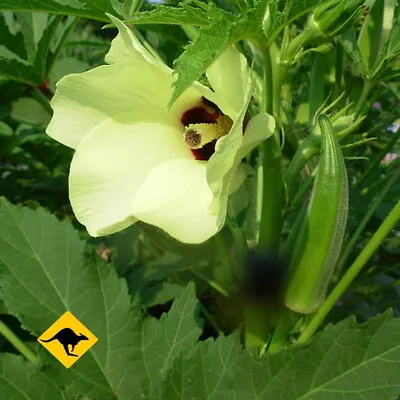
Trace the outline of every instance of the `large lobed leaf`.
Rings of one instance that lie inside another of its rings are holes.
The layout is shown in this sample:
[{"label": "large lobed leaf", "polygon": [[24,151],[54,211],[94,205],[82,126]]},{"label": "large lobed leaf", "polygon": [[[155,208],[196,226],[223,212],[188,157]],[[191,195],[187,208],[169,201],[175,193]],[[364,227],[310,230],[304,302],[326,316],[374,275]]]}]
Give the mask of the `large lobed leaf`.
[{"label": "large lobed leaf", "polygon": [[38,367],[18,356],[11,354],[0,354],[0,391],[2,399],[23,400],[36,400],[41,399],[62,400],[66,399],[64,395],[54,382],[51,381]]},{"label": "large lobed leaf", "polygon": [[[18,317],[25,328],[37,336],[45,330],[68,309],[99,338],[98,343],[68,371],[43,350],[44,362],[53,364],[54,380],[68,387],[68,395],[83,394],[97,400],[124,399],[136,399],[152,390],[150,384],[156,384],[169,369],[182,348],[194,342],[201,332],[194,311],[196,302],[193,285],[189,286],[176,300],[170,312],[159,321],[149,319],[143,322],[139,310],[132,308],[125,281],[118,279],[112,267],[98,261],[85,262],[83,254],[85,244],[69,223],[61,222],[41,209],[35,211],[10,205],[5,199],[0,199],[0,296],[10,312]],[[0,380],[0,392],[3,387]]]},{"label": "large lobed leaf", "polygon": [[183,354],[175,363],[175,367],[163,383],[161,400],[185,400],[189,399],[214,400],[351,400],[395,400],[400,392],[400,319],[394,319],[387,313],[361,325],[357,324],[354,319],[348,319],[334,326],[329,327],[315,337],[308,346],[293,346],[288,350],[261,358],[243,351],[235,337],[219,338],[213,343],[207,342],[198,344],[195,350],[188,354]]},{"label": "large lobed leaf", "polygon": [[[86,262],[83,256],[84,243],[68,222],[61,222],[41,209],[35,211],[11,205],[4,199],[0,199],[0,295],[8,310],[19,318],[25,328],[38,335],[67,310],[71,311],[99,338],[99,342],[69,370],[62,367],[42,348],[41,353],[43,361],[52,365],[41,372],[34,366],[15,356],[0,355],[0,393],[7,393],[7,398],[26,399],[48,398],[61,399],[80,394],[96,400],[129,400],[150,398],[154,400],[186,400],[191,398],[205,400],[267,400],[271,399],[282,400],[395,400],[400,390],[400,319],[393,319],[388,312],[359,326],[352,318],[333,326],[329,326],[306,346],[293,346],[286,351],[260,358],[243,350],[236,335],[196,343],[201,330],[195,316],[196,302],[193,285],[189,285],[175,301],[171,310],[158,321],[151,319],[144,320],[139,311],[132,307],[124,281],[119,279],[111,266],[96,261]],[[54,384],[68,388],[64,395]]]},{"label": "large lobed leaf", "polygon": [[[145,24],[166,24],[189,25],[203,26],[208,24],[209,20],[206,11],[202,8],[190,5],[190,4],[180,2],[177,7],[161,5],[157,6],[153,10],[140,12],[131,19],[127,19],[126,23]],[[208,15],[215,9],[214,3],[209,3],[207,6],[209,10]]]},{"label": "large lobed leaf", "polygon": [[116,14],[109,0],[27,0],[0,0],[0,11],[8,10],[15,11],[21,11],[42,12],[59,14],[72,15],[109,22],[106,13]]},{"label": "large lobed leaf", "polygon": [[288,351],[259,360],[247,355],[241,359],[235,387],[236,400],[265,400],[269,399],[284,400],[385,400],[396,399],[400,391],[400,338],[398,334],[400,327],[400,319],[394,319],[387,313],[371,320],[365,324],[359,325],[351,318],[329,327],[314,338],[308,347],[293,347]]},{"label": "large lobed leaf", "polygon": [[237,365],[240,361],[240,357],[243,353],[236,334],[229,337],[221,337],[214,341],[210,340],[206,342],[200,343],[195,347],[189,355],[182,352],[179,358],[175,361],[174,368],[168,375],[162,385],[159,400],[182,400],[191,399],[214,400],[228,400],[235,399],[234,383]]}]

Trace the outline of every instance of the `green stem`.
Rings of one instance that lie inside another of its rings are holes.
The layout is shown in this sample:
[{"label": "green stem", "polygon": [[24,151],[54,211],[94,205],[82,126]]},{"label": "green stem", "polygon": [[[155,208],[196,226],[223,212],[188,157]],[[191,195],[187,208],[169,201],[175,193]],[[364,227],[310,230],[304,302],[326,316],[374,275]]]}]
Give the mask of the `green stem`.
[{"label": "green stem", "polygon": [[277,71],[276,75],[274,79],[273,90],[274,97],[273,104],[273,111],[275,115],[279,118],[280,114],[281,104],[281,97],[282,87],[287,75],[289,67],[288,63],[284,61],[279,61],[278,65],[277,66]]},{"label": "green stem", "polygon": [[[292,211],[296,208],[300,201],[302,201],[307,193],[312,189],[313,182],[314,182],[315,175],[313,172],[311,175],[307,176],[307,177],[302,183],[299,189],[293,197],[293,200],[291,201],[290,210]],[[316,171],[315,169],[314,172]]]},{"label": "green stem", "polygon": [[0,334],[4,336],[16,349],[30,361],[36,364],[39,364],[39,360],[35,354],[27,347],[25,343],[18,338],[1,320],[0,323]]},{"label": "green stem", "polygon": [[193,269],[191,271],[200,278],[207,282],[210,286],[218,292],[225,297],[229,297],[229,295],[228,291],[217,282],[211,279],[210,279],[197,270]]},{"label": "green stem", "polygon": [[[259,243],[259,246],[275,254],[279,252],[280,235],[282,226],[283,195],[282,166],[281,168],[281,153],[279,141],[279,135],[274,135],[263,142],[263,177],[262,194],[263,192],[261,213]],[[265,112],[272,114],[274,103],[272,98],[273,88],[272,67],[269,49],[265,49],[263,53],[265,70],[264,73],[265,85],[263,106]]]},{"label": "green stem", "polygon": [[245,333],[244,337],[245,343],[245,348],[257,348],[261,349],[267,341],[268,337],[268,333],[271,328],[271,324],[269,315],[267,307],[262,304],[255,302],[249,301],[244,304],[243,309],[244,319]]},{"label": "green stem", "polygon": [[306,139],[302,141],[297,150],[286,171],[285,175],[285,179],[289,196],[292,191],[294,183],[295,183],[301,170],[312,157],[319,152],[320,144],[320,138],[314,135],[309,135]]},{"label": "green stem", "polygon": [[299,318],[299,314],[296,313],[286,308],[281,312],[278,323],[275,329],[269,345],[268,350],[271,353],[275,353],[286,345],[288,337],[295,324]]},{"label": "green stem", "polygon": [[264,111],[272,115],[273,109],[273,88],[272,65],[270,52],[268,48],[263,51],[264,65],[264,86],[263,107]]},{"label": "green stem", "polygon": [[400,220],[400,201],[398,201],[396,205],[389,214],[363,250],[329,295],[325,301],[315,314],[298,339],[298,343],[304,343],[308,341],[317,330],[333,307],[344,293],[366,264],[370,258],[393,228]]},{"label": "green stem", "polygon": [[224,238],[222,233],[220,232],[214,236],[214,242],[217,249],[218,255],[224,270],[224,275],[225,279],[229,281],[232,280],[232,263],[229,254],[229,249]]},{"label": "green stem", "polygon": [[43,107],[49,114],[51,116],[53,115],[53,111],[50,105],[49,100],[38,88],[34,87],[32,90],[32,97],[42,105]]},{"label": "green stem", "polygon": [[[267,250],[276,255],[279,250],[280,236],[282,225],[283,195],[283,188],[281,164],[281,152],[279,142],[279,134],[276,133],[262,143],[263,157],[262,180],[262,185],[258,186],[259,191],[256,197],[261,198],[261,213],[259,235],[259,245],[263,250]],[[271,312],[266,305],[255,301],[250,300],[245,303],[243,308],[245,328],[245,347],[260,347],[264,346],[268,337],[271,326]],[[272,114],[273,110],[273,74],[270,51],[269,47],[263,49],[264,65],[264,89],[262,106],[264,112]]]},{"label": "green stem", "polygon": [[343,87],[344,65],[344,53],[343,48],[341,45],[337,45],[336,48],[336,55],[335,76],[335,83],[334,87],[333,100],[338,99],[341,94],[343,91]]},{"label": "green stem", "polygon": [[282,217],[284,197],[280,149],[275,136],[272,136],[263,143],[263,192],[262,207],[260,225],[259,246],[277,255],[279,249],[280,237],[282,225]]},{"label": "green stem", "polygon": [[316,53],[314,57],[311,73],[309,91],[309,111],[308,122],[310,126],[312,126],[315,114],[317,111],[323,104],[325,100],[325,76],[324,59],[323,55]]},{"label": "green stem", "polygon": [[400,167],[395,171],[377,197],[369,208],[368,211],[355,231],[343,250],[338,263],[337,270],[337,275],[340,275],[340,272],[345,264],[349,255],[353,249],[356,243],[364,229],[374,214],[376,210],[380,205],[388,192],[393,186],[397,181],[400,174]]},{"label": "green stem", "polygon": [[360,115],[365,105],[365,102],[372,88],[372,84],[370,80],[364,81],[364,85],[361,94],[357,103],[355,107],[354,111],[356,118]]},{"label": "green stem", "polygon": [[224,333],[221,328],[220,328],[212,315],[203,304],[200,303],[202,302],[198,302],[201,311],[210,323],[218,335],[219,336],[224,336]]}]

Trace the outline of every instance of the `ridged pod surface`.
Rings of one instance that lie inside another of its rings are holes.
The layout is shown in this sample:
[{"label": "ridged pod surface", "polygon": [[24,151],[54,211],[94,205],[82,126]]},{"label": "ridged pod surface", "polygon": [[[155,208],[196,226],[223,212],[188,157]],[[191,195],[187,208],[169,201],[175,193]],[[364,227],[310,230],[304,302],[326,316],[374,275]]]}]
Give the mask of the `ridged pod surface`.
[{"label": "ridged pod surface", "polygon": [[321,152],[318,169],[306,215],[300,228],[291,259],[288,284],[285,294],[285,305],[298,313],[310,313],[316,310],[320,304],[324,301],[329,283],[336,265],[342,247],[348,212],[348,183],[346,170],[342,152],[328,117],[322,114],[318,119],[321,131]]}]

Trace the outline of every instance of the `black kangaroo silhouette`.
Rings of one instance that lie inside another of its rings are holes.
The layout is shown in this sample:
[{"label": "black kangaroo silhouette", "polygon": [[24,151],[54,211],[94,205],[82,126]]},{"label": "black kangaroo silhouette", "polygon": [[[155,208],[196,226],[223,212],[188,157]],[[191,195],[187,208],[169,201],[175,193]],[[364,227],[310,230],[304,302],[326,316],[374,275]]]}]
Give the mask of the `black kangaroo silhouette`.
[{"label": "black kangaroo silhouette", "polygon": [[78,357],[78,355],[73,354],[69,352],[68,344],[69,345],[73,346],[72,347],[71,351],[73,352],[75,347],[80,341],[84,340],[88,340],[88,338],[84,335],[83,334],[77,335],[72,329],[68,328],[63,328],[51,338],[46,340],[42,339],[40,339],[41,341],[46,343],[55,340],[57,340],[62,344],[67,355],[70,356]]}]

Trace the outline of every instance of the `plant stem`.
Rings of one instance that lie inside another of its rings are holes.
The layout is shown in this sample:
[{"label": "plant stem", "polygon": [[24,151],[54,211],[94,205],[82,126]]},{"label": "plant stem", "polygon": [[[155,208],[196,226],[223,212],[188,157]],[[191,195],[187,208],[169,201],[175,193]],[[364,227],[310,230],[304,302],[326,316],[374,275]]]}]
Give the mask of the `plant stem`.
[{"label": "plant stem", "polygon": [[335,83],[334,87],[333,100],[337,99],[343,91],[343,87],[344,65],[344,53],[343,48],[341,45],[337,45],[339,46],[336,46],[336,55],[335,76]]},{"label": "plant stem", "polygon": [[288,337],[293,327],[300,316],[296,313],[286,308],[281,312],[278,323],[274,331],[270,344],[268,348],[268,352],[275,353],[279,350],[285,346]]},{"label": "plant stem", "polygon": [[[283,197],[283,187],[279,135],[275,134],[263,142],[263,167],[262,204],[260,225],[259,246],[275,254],[278,253],[282,223]],[[272,114],[274,106],[273,95],[273,87],[272,66],[270,52],[269,48],[263,50],[264,64],[264,97],[263,106],[265,112]]]},{"label": "plant stem", "polygon": [[263,189],[262,210],[260,224],[259,246],[277,255],[279,249],[280,237],[282,225],[282,215],[284,199],[280,149],[275,136],[272,136],[263,143]]},{"label": "plant stem", "polygon": [[218,283],[215,281],[210,279],[197,270],[193,269],[191,271],[200,278],[207,282],[211,287],[217,291],[217,292],[226,297],[229,297],[229,294],[227,290]]},{"label": "plant stem", "polygon": [[272,66],[271,57],[270,52],[268,48],[263,51],[264,65],[264,86],[263,107],[264,111],[272,115],[273,109],[273,89]]},{"label": "plant stem", "polygon": [[370,258],[393,228],[400,220],[400,201],[398,201],[396,205],[389,214],[376,232],[354,262],[335,287],[315,314],[300,336],[297,342],[300,343],[304,343],[308,341],[316,331],[339,299],[358,275]]},{"label": "plant stem", "polygon": [[343,250],[338,263],[337,268],[337,275],[340,275],[340,272],[345,264],[349,255],[354,247],[357,241],[364,229],[379,206],[388,192],[393,186],[397,181],[400,174],[400,166],[394,172],[382,190],[380,191],[378,196],[373,203],[369,208],[368,211],[355,231]]},{"label": "plant stem", "polygon": [[305,165],[313,156],[319,152],[320,144],[320,138],[314,135],[310,135],[302,141],[297,150],[286,171],[285,175],[285,179],[289,196],[292,191],[295,182],[301,170]]},{"label": "plant stem", "polygon": [[[279,134],[276,133],[263,142],[262,146],[263,154],[262,185],[258,186],[259,191],[257,195],[259,200],[261,196],[261,212],[258,247],[278,255],[282,222],[283,198],[283,186],[281,164],[281,152],[279,142]],[[246,347],[260,347],[264,346],[269,334],[271,327],[271,312],[266,305],[255,301],[249,300],[244,304],[245,340]],[[270,48],[263,48],[264,64],[264,89],[262,106],[264,112],[272,114],[273,110],[273,73],[271,61]]]},{"label": "plant stem", "polygon": [[32,97],[38,102],[42,105],[42,106],[49,114],[51,116],[53,115],[53,111],[50,105],[49,100],[37,87],[34,87],[32,90]]},{"label": "plant stem", "polygon": [[244,341],[245,339],[245,348],[262,348],[265,344],[268,337],[268,333],[271,327],[270,319],[268,313],[268,309],[262,304],[255,302],[250,301],[245,303],[243,307],[245,334]]},{"label": "plant stem", "polygon": [[23,355],[30,361],[36,364],[39,364],[39,360],[35,354],[27,347],[25,343],[18,338],[1,320],[0,322],[0,333]]},{"label": "plant stem", "polygon": [[224,336],[224,333],[221,328],[220,328],[212,315],[203,304],[199,301],[198,304],[200,308],[201,311],[207,319],[218,335],[219,336]]},{"label": "plant stem", "polygon": [[354,110],[355,118],[356,120],[361,113],[365,105],[365,102],[368,96],[370,91],[372,88],[372,84],[370,80],[364,81],[364,85],[361,94],[357,103]]}]

